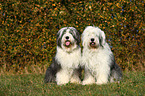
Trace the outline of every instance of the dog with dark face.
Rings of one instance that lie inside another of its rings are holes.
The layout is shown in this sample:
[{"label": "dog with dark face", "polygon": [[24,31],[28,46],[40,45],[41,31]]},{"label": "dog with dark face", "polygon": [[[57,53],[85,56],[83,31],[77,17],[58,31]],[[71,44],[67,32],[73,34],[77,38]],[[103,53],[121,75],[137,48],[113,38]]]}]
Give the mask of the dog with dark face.
[{"label": "dog with dark face", "polygon": [[110,48],[105,39],[105,34],[102,30],[97,27],[91,26],[87,26],[82,35],[82,40],[83,50],[82,57],[82,61],[81,65],[85,67],[85,74],[84,79],[82,83],[83,85],[96,83],[97,84],[104,84],[108,82],[108,81],[112,82],[116,81],[121,80],[122,76],[122,72],[121,69],[115,62],[114,56]]},{"label": "dog with dark face", "polygon": [[56,54],[52,61],[52,63],[48,68],[46,71],[44,82],[45,80],[45,83],[50,82],[55,82],[59,85],[63,85],[69,83],[81,83],[81,81],[79,77],[81,72],[80,71],[80,67],[81,53],[81,49],[79,44],[80,42],[80,36],[78,31],[73,27],[65,27],[61,29],[60,29],[57,34],[57,49]]}]

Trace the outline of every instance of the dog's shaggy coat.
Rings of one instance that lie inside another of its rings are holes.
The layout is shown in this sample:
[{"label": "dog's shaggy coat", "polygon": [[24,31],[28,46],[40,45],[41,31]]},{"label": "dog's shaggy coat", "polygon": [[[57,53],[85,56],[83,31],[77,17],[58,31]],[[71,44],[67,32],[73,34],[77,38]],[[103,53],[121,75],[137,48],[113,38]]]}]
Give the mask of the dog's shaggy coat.
[{"label": "dog's shaggy coat", "polygon": [[57,51],[55,56],[52,61],[52,63],[48,68],[46,71],[45,77],[44,81],[46,82],[44,83],[56,81],[58,85],[67,84],[68,82],[75,83],[81,83],[80,77],[79,79],[80,73],[79,66],[81,58],[81,49],[79,45],[80,41],[80,36],[78,31],[73,27],[65,27],[61,29],[60,29],[57,34]]},{"label": "dog's shaggy coat", "polygon": [[121,79],[122,77],[122,73],[120,68],[115,62],[114,56],[109,46],[106,42],[105,38],[105,34],[102,30],[97,27],[91,26],[87,26],[82,35],[82,42],[83,48],[82,59],[82,63],[81,63],[85,68],[85,74],[84,79],[82,83],[83,85],[96,83],[97,84],[104,84],[108,82],[108,81],[113,82]]}]

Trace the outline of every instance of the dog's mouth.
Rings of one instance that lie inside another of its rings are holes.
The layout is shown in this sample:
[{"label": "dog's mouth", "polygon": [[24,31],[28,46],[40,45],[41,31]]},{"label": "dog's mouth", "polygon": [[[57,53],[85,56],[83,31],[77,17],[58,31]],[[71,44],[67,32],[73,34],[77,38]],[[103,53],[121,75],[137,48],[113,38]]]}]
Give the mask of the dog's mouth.
[{"label": "dog's mouth", "polygon": [[97,48],[97,46],[95,42],[90,42],[90,47],[93,48]]},{"label": "dog's mouth", "polygon": [[65,47],[70,47],[72,44],[70,40],[66,40],[64,44]]}]

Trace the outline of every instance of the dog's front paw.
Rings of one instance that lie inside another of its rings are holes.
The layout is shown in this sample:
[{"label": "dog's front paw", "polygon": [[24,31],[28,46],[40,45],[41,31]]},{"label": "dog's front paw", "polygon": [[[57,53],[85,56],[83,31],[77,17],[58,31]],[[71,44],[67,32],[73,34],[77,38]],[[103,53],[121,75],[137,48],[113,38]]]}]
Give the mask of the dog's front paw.
[{"label": "dog's front paw", "polygon": [[106,84],[108,82],[106,81],[97,81],[96,83],[97,85]]},{"label": "dog's front paw", "polygon": [[95,83],[95,81],[85,80],[82,82],[82,85],[90,85]]},{"label": "dog's front paw", "polygon": [[81,84],[81,80],[77,78],[78,79],[71,78],[70,83],[72,83]]},{"label": "dog's front paw", "polygon": [[56,84],[62,86],[60,85],[65,85],[70,82],[65,81],[67,82],[56,82],[58,83]]}]

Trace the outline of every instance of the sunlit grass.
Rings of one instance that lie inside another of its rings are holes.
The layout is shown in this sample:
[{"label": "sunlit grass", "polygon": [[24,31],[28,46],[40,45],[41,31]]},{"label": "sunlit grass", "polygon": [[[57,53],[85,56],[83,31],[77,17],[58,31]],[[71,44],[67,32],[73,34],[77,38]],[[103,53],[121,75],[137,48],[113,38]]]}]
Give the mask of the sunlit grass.
[{"label": "sunlit grass", "polygon": [[145,95],[145,77],[143,72],[124,72],[124,76],[123,80],[119,83],[110,83],[103,85],[85,85],[85,86],[77,84],[68,84],[63,86],[59,86],[54,83],[48,83],[46,84],[43,82],[44,74],[32,74],[14,75],[1,75],[0,78],[0,95],[3,96],[13,95],[18,96],[24,95],[25,96],[41,96],[45,95],[54,96],[69,96],[67,95],[79,96],[84,95],[82,96],[99,95],[109,95],[114,96],[119,95],[124,95],[135,96],[133,95],[140,96],[138,95],[143,96],[144,93]]}]

